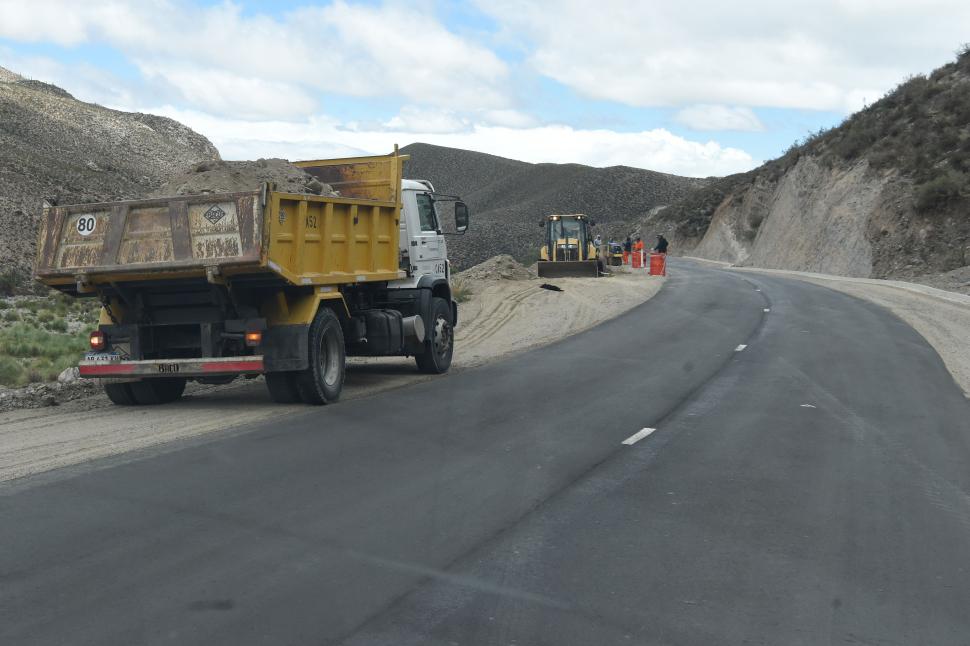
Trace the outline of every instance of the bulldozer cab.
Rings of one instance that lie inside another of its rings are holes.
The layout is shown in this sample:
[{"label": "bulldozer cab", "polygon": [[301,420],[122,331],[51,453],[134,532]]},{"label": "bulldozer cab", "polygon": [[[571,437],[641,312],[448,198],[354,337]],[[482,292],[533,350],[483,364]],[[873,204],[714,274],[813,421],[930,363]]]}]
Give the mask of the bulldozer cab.
[{"label": "bulldozer cab", "polygon": [[539,277],[590,276],[599,276],[599,262],[597,258],[597,251],[592,243],[590,228],[593,224],[585,214],[573,214],[571,215],[549,215],[539,223],[545,230],[545,239],[539,255],[538,272]]}]

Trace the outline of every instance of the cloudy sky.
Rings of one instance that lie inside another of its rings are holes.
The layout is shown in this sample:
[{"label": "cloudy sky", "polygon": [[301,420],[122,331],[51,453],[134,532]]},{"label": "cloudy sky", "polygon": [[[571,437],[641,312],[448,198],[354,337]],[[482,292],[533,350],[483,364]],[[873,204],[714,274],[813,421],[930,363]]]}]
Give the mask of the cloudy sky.
[{"label": "cloudy sky", "polygon": [[970,1],[843,0],[719,2],[660,2],[608,0],[354,2],[186,1],[0,0],[0,66],[61,86],[79,98],[115,108],[158,113],[176,118],[208,136],[227,159],[279,156],[293,159],[378,153],[416,141],[466,148],[534,162],[577,162],[600,166],[624,164],[691,176],[721,175],[750,169],[812,131],[839,123],[846,115],[883,95],[909,75],[927,72],[953,59],[955,51],[970,37]]}]

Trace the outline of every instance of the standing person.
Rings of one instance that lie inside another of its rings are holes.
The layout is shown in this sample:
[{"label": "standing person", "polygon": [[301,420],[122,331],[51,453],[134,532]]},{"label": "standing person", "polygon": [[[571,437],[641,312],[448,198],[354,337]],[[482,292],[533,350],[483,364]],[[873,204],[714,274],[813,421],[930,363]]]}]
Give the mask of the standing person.
[{"label": "standing person", "polygon": [[635,241],[633,245],[633,253],[639,256],[638,262],[641,264],[637,265],[635,262],[634,266],[643,266],[644,257],[643,256],[644,248],[644,244],[641,238],[638,236]]},{"label": "standing person", "polygon": [[602,244],[602,239],[600,235],[601,234],[596,234],[593,241],[594,246],[598,249]]},{"label": "standing person", "polygon": [[653,250],[658,253],[666,254],[668,249],[668,242],[662,234],[657,234],[657,243]]},{"label": "standing person", "polygon": [[623,264],[629,264],[629,258],[632,251],[632,239],[628,236],[623,244]]}]

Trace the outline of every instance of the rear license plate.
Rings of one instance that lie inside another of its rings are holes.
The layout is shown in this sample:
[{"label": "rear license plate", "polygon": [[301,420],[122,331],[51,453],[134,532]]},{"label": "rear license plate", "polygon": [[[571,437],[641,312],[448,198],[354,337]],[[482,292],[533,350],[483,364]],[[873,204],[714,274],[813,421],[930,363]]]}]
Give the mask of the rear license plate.
[{"label": "rear license plate", "polygon": [[119,354],[114,352],[99,353],[93,352],[89,352],[84,355],[84,360],[99,363],[107,363],[118,362],[122,359]]},{"label": "rear license plate", "polygon": [[178,373],[180,370],[180,365],[176,363],[168,363],[164,364],[156,364],[156,368],[158,373]]}]

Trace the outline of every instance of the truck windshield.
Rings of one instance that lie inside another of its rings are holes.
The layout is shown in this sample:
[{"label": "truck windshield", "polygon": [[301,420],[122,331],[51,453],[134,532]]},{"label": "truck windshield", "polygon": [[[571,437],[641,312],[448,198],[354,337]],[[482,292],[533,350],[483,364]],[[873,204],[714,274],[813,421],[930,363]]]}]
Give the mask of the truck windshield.
[{"label": "truck windshield", "polygon": [[434,203],[430,195],[423,193],[418,193],[416,197],[421,230],[426,231],[437,232],[438,228],[437,222],[435,214]]}]

